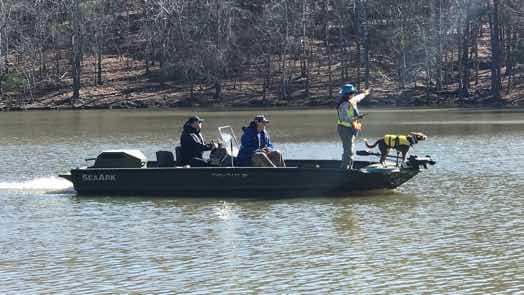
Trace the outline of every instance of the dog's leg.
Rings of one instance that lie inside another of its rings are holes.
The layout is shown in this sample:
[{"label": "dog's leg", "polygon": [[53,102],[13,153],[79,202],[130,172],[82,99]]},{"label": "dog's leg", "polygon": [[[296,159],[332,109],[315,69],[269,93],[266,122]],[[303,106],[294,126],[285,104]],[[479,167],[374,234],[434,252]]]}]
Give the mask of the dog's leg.
[{"label": "dog's leg", "polygon": [[380,161],[381,164],[384,164],[388,154],[389,154],[389,149],[387,148],[383,149],[380,149],[381,154]]},{"label": "dog's leg", "polygon": [[386,145],[383,139],[377,141],[379,150],[381,155],[380,159],[380,163],[383,164],[384,164],[387,156],[389,152],[389,148]]}]

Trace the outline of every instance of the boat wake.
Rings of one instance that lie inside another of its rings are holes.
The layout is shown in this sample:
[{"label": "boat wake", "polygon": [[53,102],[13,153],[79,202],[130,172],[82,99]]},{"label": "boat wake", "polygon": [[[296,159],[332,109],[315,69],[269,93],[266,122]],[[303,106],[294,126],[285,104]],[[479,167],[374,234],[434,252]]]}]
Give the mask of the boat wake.
[{"label": "boat wake", "polygon": [[64,179],[57,177],[52,176],[50,177],[41,177],[26,181],[16,182],[4,182],[0,181],[0,190],[15,191],[44,191],[48,193],[56,194],[60,194],[75,193],[72,184],[68,181]]}]

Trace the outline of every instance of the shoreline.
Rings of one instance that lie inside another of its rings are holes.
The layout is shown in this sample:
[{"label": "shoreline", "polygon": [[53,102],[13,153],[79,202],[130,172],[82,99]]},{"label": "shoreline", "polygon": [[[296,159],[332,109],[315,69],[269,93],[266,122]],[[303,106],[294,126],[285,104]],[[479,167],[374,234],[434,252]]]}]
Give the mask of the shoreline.
[{"label": "shoreline", "polygon": [[[334,107],[336,99],[329,99],[319,102],[323,97],[316,98],[312,97],[306,101],[295,101],[291,103],[280,104],[270,101],[252,104],[247,103],[243,104],[235,104],[231,99],[224,102],[200,103],[189,104],[187,103],[177,104],[178,101],[172,102],[160,103],[157,101],[149,101],[128,99],[117,100],[113,102],[107,102],[99,104],[83,104],[74,107],[68,104],[49,105],[43,104],[33,104],[22,106],[0,106],[0,112],[48,111],[111,110],[192,110],[196,109],[204,111],[220,111],[255,110],[259,109],[270,110],[297,110],[320,109],[328,109]],[[391,97],[383,98],[372,97],[361,102],[359,106],[370,109],[417,109],[421,108],[442,109],[487,109],[492,108],[499,109],[515,109],[524,108],[524,102],[518,101],[515,103],[501,98],[497,99],[490,97],[470,97],[466,99],[462,98],[431,98],[411,97],[407,102],[408,98],[401,99],[397,97]]]},{"label": "shoreline", "polygon": [[[100,111],[119,110],[123,111],[127,110],[131,111],[135,110],[164,111],[183,111],[198,110],[204,112],[229,112],[257,110],[279,111],[294,110],[298,111],[303,110],[324,110],[333,108],[329,104],[322,106],[292,106],[244,107],[225,106],[203,107],[198,106],[188,107],[148,107],[130,108],[115,107],[111,108],[103,107],[84,107],[80,108],[64,107],[31,107],[25,108],[21,107],[6,109],[8,108],[0,108],[0,113],[33,112],[57,112],[80,111]],[[481,104],[471,105],[411,105],[404,105],[400,106],[388,105],[373,105],[361,104],[360,107],[372,110],[384,109],[385,110],[408,110],[412,109],[419,110],[431,109],[444,110],[449,110],[453,109],[457,110],[490,109],[501,109],[505,110],[518,109],[524,109],[524,105],[507,104],[501,105],[485,105]]]}]

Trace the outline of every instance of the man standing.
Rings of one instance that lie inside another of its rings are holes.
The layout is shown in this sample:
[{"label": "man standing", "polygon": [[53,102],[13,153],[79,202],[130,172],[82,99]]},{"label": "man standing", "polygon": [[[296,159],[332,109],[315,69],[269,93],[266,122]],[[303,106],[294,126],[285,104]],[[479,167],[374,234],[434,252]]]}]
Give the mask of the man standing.
[{"label": "man standing", "polygon": [[193,167],[201,167],[208,166],[208,164],[203,158],[203,152],[208,151],[216,147],[216,144],[212,143],[205,144],[203,136],[201,132],[203,120],[196,116],[191,116],[186,122],[183,127],[183,131],[180,138],[180,142],[181,146],[180,153],[181,158],[179,161],[181,165],[189,165]]},{"label": "man standing", "polygon": [[362,93],[355,95],[357,92],[355,87],[351,84],[346,84],[341,87],[339,92],[341,97],[337,105],[337,131],[342,141],[343,146],[343,150],[341,166],[342,169],[352,169],[354,153],[355,138],[360,130],[360,124],[357,119],[358,119],[360,115],[358,109],[357,104],[369,94],[369,90],[366,90]]}]

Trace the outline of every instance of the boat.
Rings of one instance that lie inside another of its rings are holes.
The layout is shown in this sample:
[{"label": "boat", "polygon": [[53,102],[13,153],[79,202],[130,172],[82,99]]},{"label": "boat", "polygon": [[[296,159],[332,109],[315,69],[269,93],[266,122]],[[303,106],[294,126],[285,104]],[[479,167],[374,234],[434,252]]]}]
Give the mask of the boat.
[{"label": "boat", "polygon": [[[178,166],[174,154],[169,151],[158,151],[156,160],[149,162],[140,150],[111,150],[103,152],[95,158],[87,159],[89,161],[95,160],[93,165],[71,169],[70,173],[59,175],[72,182],[78,195],[164,195],[186,197],[203,196],[249,197],[254,196],[305,196],[350,195],[355,192],[375,190],[394,189],[411,179],[429,165],[434,165],[435,161],[428,156],[421,157],[412,155],[403,163],[388,162],[381,164],[376,161],[355,161],[351,170],[341,169],[339,160],[292,159],[286,161],[286,167],[239,167],[234,165],[233,157],[222,157],[208,167],[200,167]],[[219,127],[219,132],[228,155],[234,155],[238,150],[238,143],[230,126]],[[356,154],[372,156],[377,155],[364,151],[360,151]]]}]

